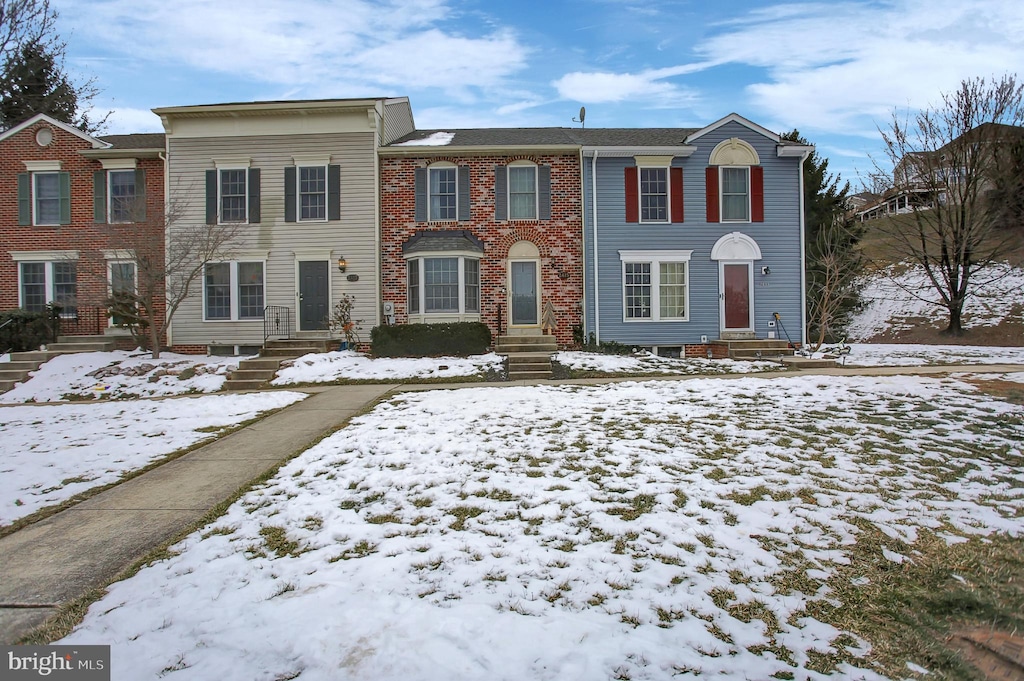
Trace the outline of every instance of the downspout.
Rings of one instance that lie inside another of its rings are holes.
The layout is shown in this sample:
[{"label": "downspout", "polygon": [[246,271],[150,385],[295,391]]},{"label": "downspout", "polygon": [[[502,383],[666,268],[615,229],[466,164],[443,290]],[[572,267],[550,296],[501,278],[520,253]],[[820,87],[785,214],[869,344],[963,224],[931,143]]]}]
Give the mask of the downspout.
[{"label": "downspout", "polygon": [[800,158],[799,171],[799,193],[800,241],[801,267],[800,271],[801,289],[801,349],[807,346],[807,311],[806,304],[807,300],[806,283],[806,241],[804,184],[803,169],[804,163],[810,155],[810,151],[804,151]]},{"label": "downspout", "polygon": [[[166,272],[167,259],[169,256],[170,236],[168,226],[168,204],[170,203],[169,190],[169,166],[167,153],[163,152],[158,152],[158,157],[163,161],[164,169],[164,217],[163,221],[165,233],[164,237],[165,241],[165,274]],[[166,280],[164,281],[165,326],[164,333],[168,349],[173,347],[172,331],[171,324],[166,318],[168,312],[166,296]],[[165,136],[165,149],[169,146],[169,142]]]},{"label": "downspout", "polygon": [[595,303],[594,332],[596,342],[600,343],[599,266],[598,233],[598,208],[596,175],[597,167],[598,149],[593,150],[591,179],[592,181],[592,208],[594,257],[594,299]]},{"label": "downspout", "polygon": [[586,344],[587,334],[586,316],[587,302],[586,288],[587,270],[586,241],[585,216],[585,175],[584,154],[582,144],[579,148],[579,159],[581,190],[581,243],[582,251],[581,255],[583,286],[581,298],[581,324],[583,340],[583,344]]}]

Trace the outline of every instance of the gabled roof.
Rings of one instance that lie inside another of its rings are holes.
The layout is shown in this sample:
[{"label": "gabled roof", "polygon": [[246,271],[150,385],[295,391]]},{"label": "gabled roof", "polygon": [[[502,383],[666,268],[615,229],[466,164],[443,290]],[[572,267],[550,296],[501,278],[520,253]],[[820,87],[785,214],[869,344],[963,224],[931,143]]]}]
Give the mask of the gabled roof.
[{"label": "gabled roof", "polygon": [[776,143],[786,143],[786,141],[781,139],[779,135],[764,128],[743,117],[736,113],[730,113],[730,114],[703,128],[695,131],[687,137],[686,142],[689,144],[703,136],[710,133],[727,124],[735,122],[745,127],[766,137]]},{"label": "gabled roof", "polygon": [[155,108],[151,110],[159,116],[175,115],[194,117],[233,116],[253,114],[288,113],[299,111],[307,113],[314,112],[326,112],[342,109],[353,109],[374,107],[379,102],[391,103],[400,101],[405,98],[379,97],[366,98],[256,101],[193,105]]},{"label": "gabled roof", "polygon": [[4,140],[41,121],[43,121],[52,126],[58,128],[87,142],[95,149],[110,148],[110,144],[87,133],[71,125],[55,119],[45,114],[40,113],[7,130],[0,134],[0,141]]},{"label": "gabled roof", "polygon": [[158,149],[163,150],[165,147],[165,135],[162,133],[137,133],[135,134],[107,135],[102,136],[102,140],[108,143],[115,149]]}]

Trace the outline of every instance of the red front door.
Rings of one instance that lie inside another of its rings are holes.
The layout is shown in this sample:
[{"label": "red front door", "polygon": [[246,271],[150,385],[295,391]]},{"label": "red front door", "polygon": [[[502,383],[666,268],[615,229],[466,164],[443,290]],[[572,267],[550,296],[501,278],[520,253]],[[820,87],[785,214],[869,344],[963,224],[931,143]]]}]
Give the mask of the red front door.
[{"label": "red front door", "polygon": [[746,330],[750,328],[750,264],[724,264],[723,268],[724,290],[724,304],[725,330],[731,330],[741,329]]}]

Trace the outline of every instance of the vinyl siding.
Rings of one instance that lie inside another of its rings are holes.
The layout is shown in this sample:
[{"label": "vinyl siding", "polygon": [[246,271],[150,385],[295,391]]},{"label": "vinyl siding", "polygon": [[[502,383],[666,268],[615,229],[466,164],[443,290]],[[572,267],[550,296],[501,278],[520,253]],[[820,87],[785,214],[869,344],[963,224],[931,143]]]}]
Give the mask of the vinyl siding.
[{"label": "vinyl siding", "polygon": [[[794,342],[801,339],[801,267],[799,158],[777,158],[776,143],[737,123],[729,123],[698,139],[693,156],[674,159],[673,166],[684,168],[684,224],[626,224],[624,168],[633,164],[633,158],[598,158],[597,178],[599,243],[597,251],[600,339],[638,345],[677,345],[699,343],[703,334],[714,340],[720,336],[719,262],[711,260],[711,250],[720,237],[738,231],[757,241],[763,258],[755,262],[752,293],[756,336],[766,339],[773,313],[778,312]],[[623,298],[620,250],[693,250],[689,266],[689,322],[623,322]],[[765,221],[758,223],[706,223],[705,171],[712,151],[719,142],[734,137],[742,138],[755,148],[764,169]],[[591,189],[592,159],[585,158],[585,244],[588,269],[586,280],[586,334],[595,331],[593,219]],[[762,277],[760,267],[768,265],[772,274]]]},{"label": "vinyl siding", "polygon": [[413,117],[410,105],[406,99],[383,104],[383,119],[381,144],[386,145],[399,138],[414,131]]},{"label": "vinyl siding", "polygon": [[[254,137],[169,138],[170,205],[180,205],[181,217],[177,224],[185,225],[205,222],[204,172],[214,167],[213,158],[251,158],[251,167],[261,168],[261,223],[242,226],[236,244],[237,260],[254,258],[256,253],[266,257],[264,304],[285,306],[292,310],[293,332],[298,327],[297,260],[329,260],[331,308],[345,292],[356,297],[355,318],[364,320],[364,337],[376,322],[378,305],[378,267],[376,225],[376,177],[374,136],[373,132],[305,135],[273,135]],[[340,221],[285,223],[284,167],[293,165],[293,155],[328,154],[332,163],[341,165],[341,217]],[[173,344],[199,344],[260,345],[263,341],[263,320],[203,322],[203,282],[199,280],[173,319]],[[340,274],[334,264],[341,255],[349,261],[346,275]],[[347,274],[359,274],[359,282],[346,281]],[[171,224],[169,239],[173,240],[174,228]]]}]

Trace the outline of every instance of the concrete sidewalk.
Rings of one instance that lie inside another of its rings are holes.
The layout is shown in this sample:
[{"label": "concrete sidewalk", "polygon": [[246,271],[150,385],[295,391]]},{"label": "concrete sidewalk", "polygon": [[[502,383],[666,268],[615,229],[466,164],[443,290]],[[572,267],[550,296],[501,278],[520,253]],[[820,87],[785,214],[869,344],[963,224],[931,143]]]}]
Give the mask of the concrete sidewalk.
[{"label": "concrete sidewalk", "polygon": [[0,643],[13,643],[58,612],[61,606],[97,587],[105,587],[118,573],[169,540],[207,512],[295,453],[301,452],[367,406],[393,390],[405,391],[533,385],[592,385],[630,381],[672,381],[715,378],[729,379],[795,377],[810,375],[842,376],[857,375],[942,375],[954,373],[1007,373],[1024,371],[1023,365],[959,365],[955,366],[828,368],[753,374],[733,374],[660,377],[620,377],[542,381],[349,385],[309,389],[316,394],[263,420],[99,494],[86,501],[0,539]]},{"label": "concrete sidewalk", "polygon": [[396,386],[391,384],[333,386],[241,430],[110,489],[86,501],[0,539],[0,643],[11,644],[56,613],[60,607],[96,587],[106,586],[119,572],[169,540],[189,524],[287,458],[308,447]]}]

